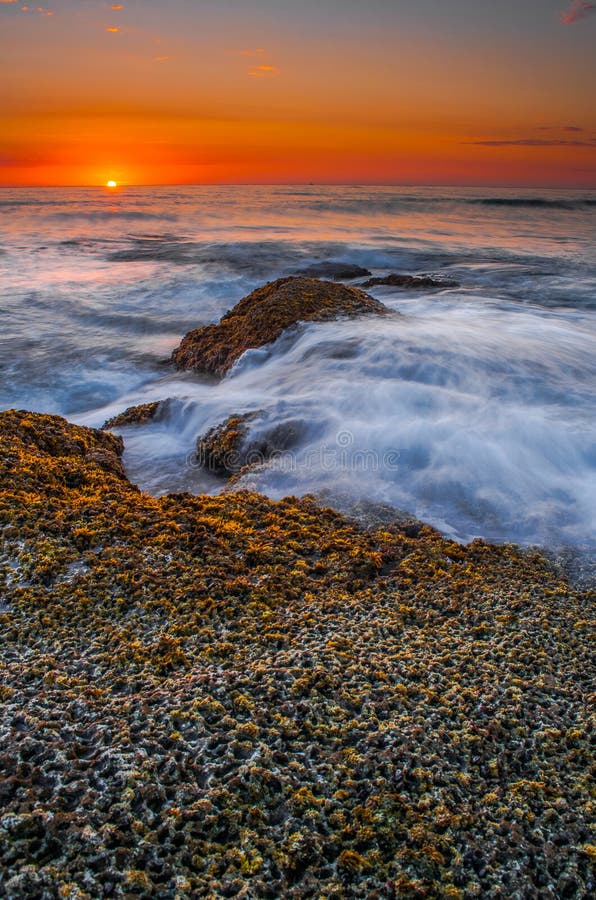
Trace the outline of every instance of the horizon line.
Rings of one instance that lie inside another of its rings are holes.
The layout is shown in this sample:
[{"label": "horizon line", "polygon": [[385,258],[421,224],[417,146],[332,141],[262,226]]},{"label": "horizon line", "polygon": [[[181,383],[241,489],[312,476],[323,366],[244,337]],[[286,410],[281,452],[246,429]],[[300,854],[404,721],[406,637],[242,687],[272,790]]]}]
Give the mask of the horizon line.
[{"label": "horizon line", "polygon": [[596,191],[596,183],[592,186],[587,185],[551,184],[542,183],[538,184],[500,183],[489,182],[467,183],[376,181],[356,181],[324,181],[226,182],[157,182],[135,183],[119,182],[116,188],[108,188],[106,184],[91,183],[81,184],[0,184],[0,189],[88,189],[107,190],[114,194],[119,190],[128,188],[169,187],[199,187],[203,188],[222,187],[286,187],[290,186],[311,187],[391,187],[414,188],[467,188],[547,190]]}]

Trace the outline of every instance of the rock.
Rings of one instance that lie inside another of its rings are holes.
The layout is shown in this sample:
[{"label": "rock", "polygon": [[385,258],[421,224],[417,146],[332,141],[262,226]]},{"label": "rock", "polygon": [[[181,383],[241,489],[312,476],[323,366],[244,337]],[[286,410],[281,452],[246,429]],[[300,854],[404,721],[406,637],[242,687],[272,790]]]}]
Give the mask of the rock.
[{"label": "rock", "polygon": [[423,528],[430,528],[409,513],[387,504],[379,503],[365,499],[356,499],[348,494],[342,494],[335,491],[325,490],[313,495],[318,502],[327,505],[339,511],[347,518],[355,522],[363,529],[367,531],[373,531],[387,525],[392,525],[401,530],[409,537],[417,537]]},{"label": "rock", "polygon": [[[537,551],[476,541],[461,546],[423,525],[410,534],[387,508],[356,510],[365,527],[306,497],[274,501],[254,493],[148,496],[96,462],[96,454],[121,452],[122,439],[54,417],[14,411],[0,413],[0,623],[0,898],[105,897],[361,897],[593,897],[593,732],[591,713],[594,591],[577,592]],[[263,432],[268,420],[255,417],[250,432]],[[64,484],[67,464],[79,485]]]},{"label": "rock", "polygon": [[172,355],[173,362],[179,368],[223,376],[247,350],[262,347],[276,340],[287,329],[301,321],[328,321],[343,317],[352,318],[365,315],[386,315],[393,314],[382,303],[356,288],[307,277],[287,277],[269,283],[253,292],[242,300],[216,324],[208,325],[188,333]]},{"label": "rock", "polygon": [[148,403],[129,407],[119,414],[107,420],[102,427],[104,429],[134,425],[143,424],[155,418],[162,401],[156,401]]},{"label": "rock", "polygon": [[369,270],[358,265],[347,263],[328,261],[323,261],[308,266],[302,269],[296,271],[296,275],[311,277],[324,278],[338,281],[349,280],[361,277],[366,277],[372,274]]},{"label": "rock", "polygon": [[240,461],[242,457],[241,448],[248,432],[245,424],[261,414],[260,412],[253,412],[240,415],[232,415],[224,422],[212,428],[204,435],[198,438],[196,453],[199,464],[215,474],[223,476],[228,476],[238,471],[244,465]]},{"label": "rock", "polygon": [[263,427],[257,435],[251,436],[248,423],[259,419],[266,420],[266,413],[262,411],[255,411],[240,415],[232,415],[223,423],[211,429],[197,441],[197,459],[202,466],[215,474],[223,476],[232,476],[244,469],[260,465],[270,459],[276,454],[285,452],[296,446],[306,431],[306,425],[303,421],[290,419]]},{"label": "rock", "polygon": [[371,278],[360,286],[363,288],[369,288],[377,286],[391,286],[405,289],[458,287],[459,283],[453,280],[442,279],[427,275],[417,276],[413,276],[395,273],[392,273],[386,276]]},{"label": "rock", "polygon": [[89,463],[121,478],[125,478],[121,458],[125,446],[121,437],[82,427],[72,426],[66,433],[60,424],[64,421],[58,417],[37,415],[24,411],[8,410],[2,414],[3,429],[7,430],[13,427],[13,437],[32,449],[32,452],[46,455],[60,461],[59,465],[63,482],[69,487],[77,487],[86,479]]}]

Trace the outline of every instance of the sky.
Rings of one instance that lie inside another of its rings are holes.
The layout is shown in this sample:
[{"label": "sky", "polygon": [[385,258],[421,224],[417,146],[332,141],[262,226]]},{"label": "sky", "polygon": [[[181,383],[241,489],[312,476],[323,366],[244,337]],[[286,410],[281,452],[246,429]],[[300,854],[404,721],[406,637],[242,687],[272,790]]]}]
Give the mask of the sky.
[{"label": "sky", "polygon": [[0,0],[0,185],[70,185],[210,183],[348,183],[596,187],[596,3],[579,0],[125,0],[114,4],[100,0],[45,0],[42,6],[16,0]]}]

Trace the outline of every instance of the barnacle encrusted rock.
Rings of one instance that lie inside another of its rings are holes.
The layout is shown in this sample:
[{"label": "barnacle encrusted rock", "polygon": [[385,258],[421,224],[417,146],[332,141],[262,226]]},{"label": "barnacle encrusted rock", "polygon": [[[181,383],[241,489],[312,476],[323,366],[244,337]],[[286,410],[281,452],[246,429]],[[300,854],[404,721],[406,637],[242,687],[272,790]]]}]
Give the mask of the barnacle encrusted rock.
[{"label": "barnacle encrusted rock", "polygon": [[120,438],[50,417],[15,411],[0,414],[0,894],[9,898],[138,896],[182,900],[199,897],[378,898],[562,897],[579,899],[594,895],[593,785],[590,705],[594,593],[573,591],[540,554],[476,541],[462,547],[423,525],[414,533],[388,521],[367,531],[311,499],[272,501],[256,494],[147,496],[134,488],[119,470]]},{"label": "barnacle encrusted rock", "polygon": [[271,282],[256,290],[242,300],[216,324],[204,326],[187,334],[171,357],[177,367],[223,376],[246,350],[261,347],[274,341],[286,330],[300,321],[327,321],[342,317],[355,317],[370,314],[387,315],[392,313],[382,303],[356,288],[314,278],[300,277],[288,277]]},{"label": "barnacle encrusted rock", "polygon": [[129,407],[122,412],[107,420],[102,427],[105,429],[141,424],[143,424],[154,419],[161,405],[162,401],[155,401],[144,404]]},{"label": "barnacle encrusted rock", "polygon": [[[255,411],[231,416],[224,422],[212,428],[197,440],[196,460],[208,470],[220,476],[231,476],[239,473],[241,469],[262,464],[277,454],[282,453],[296,446],[306,430],[306,423],[302,420],[292,418],[279,422],[267,423],[267,413],[263,411]],[[250,422],[262,421],[261,427],[256,434],[250,432]]]},{"label": "barnacle encrusted rock", "polygon": [[384,276],[374,277],[369,279],[360,286],[363,288],[369,288],[377,286],[390,286],[407,289],[416,289],[458,287],[459,283],[455,280],[439,278],[427,275],[420,275],[414,276],[394,273]]}]

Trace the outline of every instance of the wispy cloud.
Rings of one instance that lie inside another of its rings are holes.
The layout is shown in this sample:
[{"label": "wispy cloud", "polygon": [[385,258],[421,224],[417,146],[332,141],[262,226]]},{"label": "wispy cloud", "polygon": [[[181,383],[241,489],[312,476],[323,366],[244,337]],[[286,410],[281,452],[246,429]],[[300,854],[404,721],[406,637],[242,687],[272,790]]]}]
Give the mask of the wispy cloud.
[{"label": "wispy cloud", "polygon": [[[26,5],[22,5],[20,8],[21,11],[27,13],[27,12],[36,13],[46,16],[50,17],[54,15],[54,12],[44,7],[40,6],[35,7]],[[10,3],[14,2],[14,0],[0,0],[0,3]]]},{"label": "wispy cloud", "polygon": [[111,33],[117,33],[121,30],[118,27],[114,26],[110,26],[105,28],[105,31]]},{"label": "wispy cloud", "polygon": [[255,49],[245,49],[239,52],[243,56],[254,57],[262,56],[266,53],[264,48],[257,48]]},{"label": "wispy cloud", "polygon": [[[41,6],[36,7],[25,5],[21,5],[20,10],[23,12],[36,12],[43,15],[48,16],[52,16],[54,15],[53,11]],[[18,0],[0,0],[0,3],[13,4],[20,1]]]},{"label": "wispy cloud", "polygon": [[154,57],[153,61],[158,62],[162,62],[166,61],[170,59],[170,57],[166,55],[164,55],[160,56]]},{"label": "wispy cloud", "polygon": [[588,16],[592,13],[596,12],[596,2],[586,2],[586,0],[572,0],[568,9],[561,13],[561,22],[566,25],[571,25],[579,20]]},{"label": "wispy cloud", "polygon": [[557,146],[568,147],[596,147],[596,138],[586,140],[544,139],[523,138],[514,140],[482,140],[462,142],[468,145],[491,147],[518,146],[519,147],[553,147]]},{"label": "wispy cloud", "polygon": [[541,131],[556,131],[570,133],[579,133],[584,132],[585,129],[578,126],[569,125],[565,126],[537,126],[536,130]]},{"label": "wispy cloud", "polygon": [[267,64],[256,66],[249,70],[248,75],[253,77],[274,76],[279,74],[279,68],[275,66]]}]

